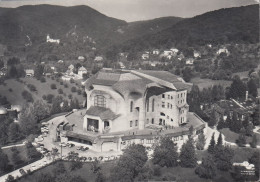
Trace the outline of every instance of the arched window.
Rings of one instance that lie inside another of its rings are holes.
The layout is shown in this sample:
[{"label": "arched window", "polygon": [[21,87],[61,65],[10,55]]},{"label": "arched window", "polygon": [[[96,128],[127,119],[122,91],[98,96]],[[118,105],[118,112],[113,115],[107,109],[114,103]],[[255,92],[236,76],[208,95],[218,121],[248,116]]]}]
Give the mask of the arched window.
[{"label": "arched window", "polygon": [[104,96],[100,95],[96,95],[94,98],[94,106],[105,107],[106,107],[106,100]]},{"label": "arched window", "polygon": [[130,104],[130,112],[133,112],[133,101],[131,101]]},{"label": "arched window", "polygon": [[152,103],[152,112],[154,112],[154,110],[155,100],[153,98]]},{"label": "arched window", "polygon": [[149,112],[149,99],[147,99],[147,112]]}]

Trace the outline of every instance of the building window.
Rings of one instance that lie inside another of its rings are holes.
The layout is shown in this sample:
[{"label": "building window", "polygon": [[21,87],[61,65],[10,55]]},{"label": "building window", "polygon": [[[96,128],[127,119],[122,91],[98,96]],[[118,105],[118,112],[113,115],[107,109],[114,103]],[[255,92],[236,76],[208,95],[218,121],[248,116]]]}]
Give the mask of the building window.
[{"label": "building window", "polygon": [[132,121],[130,121],[130,127],[132,127]]},{"label": "building window", "polygon": [[165,102],[162,102],[162,108],[165,108]]},{"label": "building window", "polygon": [[181,94],[181,98],[183,96],[182,92]]},{"label": "building window", "polygon": [[170,99],[170,95],[168,95],[168,99]]},{"label": "building window", "polygon": [[162,98],[165,98],[165,94],[162,94]]},{"label": "building window", "polygon": [[153,98],[152,103],[152,112],[154,112],[154,110],[155,100]]},{"label": "building window", "polygon": [[179,100],[178,103],[179,105]]},{"label": "building window", "polygon": [[149,112],[149,99],[147,99],[147,112]]},{"label": "building window", "polygon": [[154,124],[154,118],[152,118],[152,124]]},{"label": "building window", "polygon": [[173,122],[173,119],[171,119],[171,122]]},{"label": "building window", "polygon": [[96,95],[94,98],[94,106],[105,107],[106,107],[106,100],[104,96],[100,95]]},{"label": "building window", "polygon": [[133,101],[131,101],[130,104],[130,112],[133,112]]},{"label": "building window", "polygon": [[178,97],[179,99],[179,95],[178,93]]},{"label": "building window", "polygon": [[167,106],[167,108],[170,108],[170,103],[168,103]]},{"label": "building window", "polygon": [[135,126],[138,126],[138,120],[135,121]]},{"label": "building window", "polygon": [[173,96],[171,96],[171,99],[173,99]]},{"label": "building window", "polygon": [[165,113],[161,112],[160,114],[161,116],[165,116]]},{"label": "building window", "polygon": [[172,108],[172,103],[171,105],[171,110]]}]

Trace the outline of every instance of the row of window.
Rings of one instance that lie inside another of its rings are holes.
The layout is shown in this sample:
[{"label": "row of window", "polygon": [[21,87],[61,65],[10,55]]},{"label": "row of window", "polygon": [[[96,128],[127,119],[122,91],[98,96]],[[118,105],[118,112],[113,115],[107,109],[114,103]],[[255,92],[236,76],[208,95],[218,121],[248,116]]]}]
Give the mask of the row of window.
[{"label": "row of window", "polygon": [[[154,124],[154,118],[151,119],[151,124]],[[147,124],[149,124],[149,119],[147,119]]]},{"label": "row of window", "polygon": [[[185,97],[186,93],[180,93],[182,94],[178,94],[177,97],[180,98]],[[169,99],[173,99],[173,96],[167,95],[168,100]],[[162,98],[166,98],[165,94],[162,94]]]},{"label": "row of window", "polygon": [[178,101],[178,105],[179,104],[181,103],[181,104],[185,102],[183,98],[182,100]]},{"label": "row of window", "polygon": [[[135,126],[138,126],[138,120],[135,120]],[[133,121],[130,121],[130,127],[133,127]]]},{"label": "row of window", "polygon": [[100,95],[96,95],[94,98],[94,106],[102,107],[106,107],[106,100],[104,96]]},{"label": "row of window", "polygon": [[[169,103],[167,103],[167,107],[168,109],[172,109],[173,107],[173,105]],[[165,102],[162,102],[162,108],[165,108],[166,107]]]}]

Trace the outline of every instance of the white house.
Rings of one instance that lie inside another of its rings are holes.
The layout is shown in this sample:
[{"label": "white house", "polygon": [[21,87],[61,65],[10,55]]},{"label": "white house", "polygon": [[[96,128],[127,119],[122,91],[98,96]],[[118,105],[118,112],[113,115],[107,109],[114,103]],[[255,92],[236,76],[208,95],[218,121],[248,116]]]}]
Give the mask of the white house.
[{"label": "white house", "polygon": [[25,72],[27,77],[33,77],[34,75],[34,70],[32,69],[26,69]]},{"label": "white house", "polygon": [[68,68],[68,70],[73,71],[74,69],[74,65],[72,63]]},{"label": "white house", "polygon": [[192,58],[188,58],[186,61],[186,65],[193,65],[194,61],[194,59]]},{"label": "white house", "polygon": [[78,75],[83,78],[83,74],[87,74],[87,69],[86,68],[82,66],[82,68],[81,66],[78,70]]},{"label": "white house", "polygon": [[142,55],[142,59],[144,60],[149,59],[149,54],[145,53],[143,54]]},{"label": "white house", "polygon": [[78,56],[78,60],[83,61],[85,60],[85,57],[83,56]]},{"label": "white house", "polygon": [[172,53],[176,55],[179,51],[179,50],[175,48],[174,48],[169,49],[173,52]]},{"label": "white house", "polygon": [[216,52],[218,56],[219,55],[222,53],[226,53],[225,54],[229,55],[230,53],[227,48],[223,47],[225,48],[221,48]]},{"label": "white house", "polygon": [[200,52],[196,51],[194,51],[193,54],[194,54],[194,58],[200,58],[201,56]]},{"label": "white house", "polygon": [[161,54],[160,53],[159,49],[156,49],[152,51],[152,54],[157,55]]},{"label": "white house", "polygon": [[100,62],[98,61],[103,61],[103,57],[101,56],[96,56],[94,60],[95,61]]},{"label": "white house", "polygon": [[51,39],[49,35],[47,35],[46,40],[46,42],[55,43],[59,44],[60,42],[60,40],[58,39]]}]

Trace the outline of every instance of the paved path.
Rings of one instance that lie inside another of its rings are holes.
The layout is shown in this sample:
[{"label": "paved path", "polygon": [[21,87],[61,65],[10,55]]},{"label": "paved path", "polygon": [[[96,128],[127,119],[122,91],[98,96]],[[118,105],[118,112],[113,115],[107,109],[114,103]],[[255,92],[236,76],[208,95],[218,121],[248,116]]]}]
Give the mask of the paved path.
[{"label": "paved path", "polygon": [[24,146],[26,144],[23,143],[21,144],[11,145],[9,146],[1,147],[1,149],[5,149],[15,147]]}]

